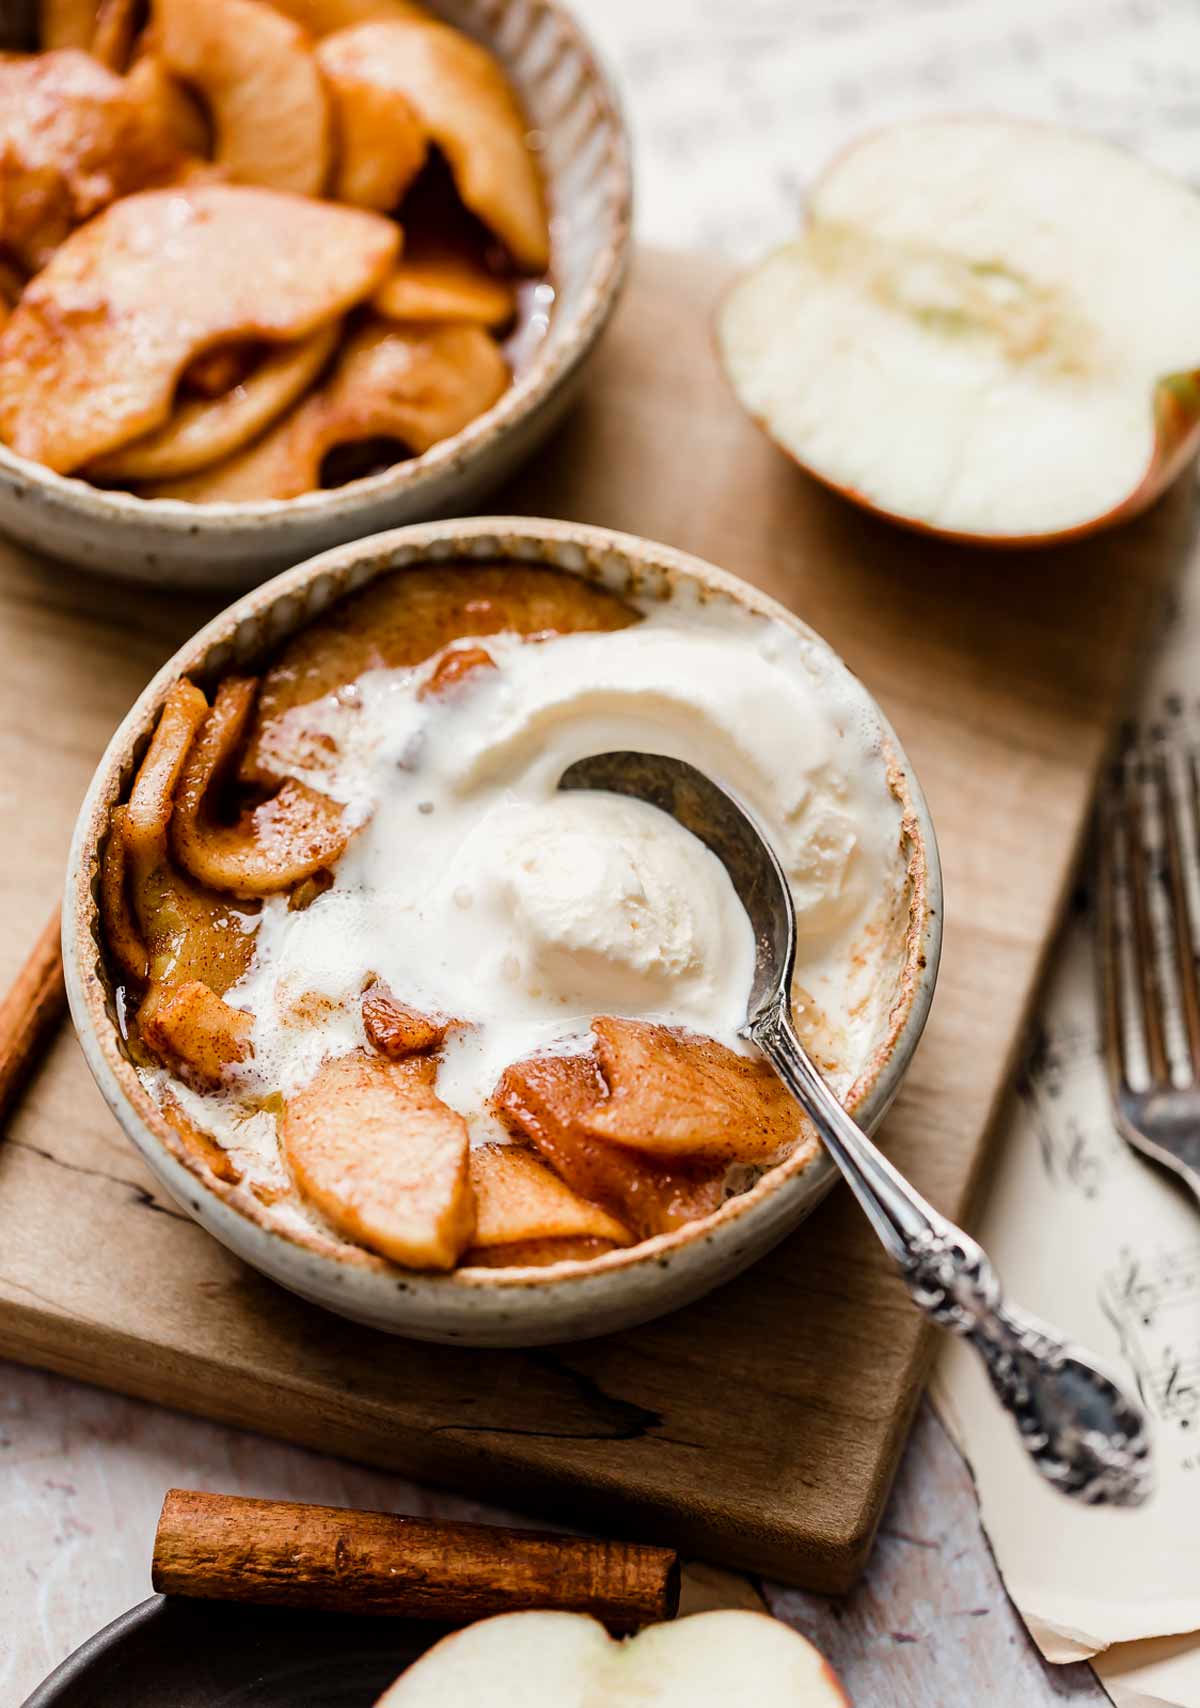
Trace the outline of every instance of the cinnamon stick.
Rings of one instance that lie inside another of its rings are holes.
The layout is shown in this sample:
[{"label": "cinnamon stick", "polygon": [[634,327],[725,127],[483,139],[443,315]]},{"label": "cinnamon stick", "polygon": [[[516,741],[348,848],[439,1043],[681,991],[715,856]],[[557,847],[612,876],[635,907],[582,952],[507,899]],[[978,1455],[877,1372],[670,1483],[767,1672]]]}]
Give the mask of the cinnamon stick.
[{"label": "cinnamon stick", "polygon": [[56,908],[7,995],[0,1002],[0,1121],[5,1116],[12,1101],[66,1008],[66,995],[60,948],[61,910]]},{"label": "cinnamon stick", "polygon": [[413,1617],[457,1624],[499,1613],[537,1607],[590,1613],[617,1631],[675,1616],[679,1595],[679,1560],[672,1550],[540,1532],[410,1518],[391,1514],[172,1489],[166,1495],[155,1539],[151,1579],[156,1592],[337,1612]]}]

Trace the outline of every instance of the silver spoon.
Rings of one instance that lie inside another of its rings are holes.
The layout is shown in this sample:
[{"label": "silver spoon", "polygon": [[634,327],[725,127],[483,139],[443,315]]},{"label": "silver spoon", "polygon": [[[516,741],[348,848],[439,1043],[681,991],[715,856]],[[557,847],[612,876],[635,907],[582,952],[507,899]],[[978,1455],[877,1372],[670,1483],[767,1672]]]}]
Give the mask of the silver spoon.
[{"label": "silver spoon", "polygon": [[793,1029],[790,998],[795,952],[795,919],[790,888],[773,850],[747,812],[708,777],[683,761],[643,752],[608,752],[578,761],[562,773],[559,789],[598,790],[634,796],[668,813],[706,844],[726,868],[751,922],[756,944],[755,973],[742,1035],[760,1048],[811,1121],[900,1272],[916,1305],[937,1325],[964,1336],[981,1356],[998,1399],[1016,1423],[1023,1444],[1041,1475],[1060,1491],[1085,1503],[1134,1506],[1145,1500],[1153,1487],[1145,1413],[1091,1357],[1062,1339],[1052,1328],[1004,1303],[998,1278],[981,1246],[930,1206],[850,1118],[827,1087]]}]

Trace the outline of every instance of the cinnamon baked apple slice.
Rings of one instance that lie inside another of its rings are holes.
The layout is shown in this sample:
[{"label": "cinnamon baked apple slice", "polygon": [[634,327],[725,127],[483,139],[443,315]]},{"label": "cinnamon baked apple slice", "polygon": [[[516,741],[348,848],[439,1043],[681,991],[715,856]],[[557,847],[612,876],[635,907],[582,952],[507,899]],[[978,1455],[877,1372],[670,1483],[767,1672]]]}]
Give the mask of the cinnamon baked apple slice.
[{"label": "cinnamon baked apple slice", "polygon": [[404,1060],[411,1056],[430,1054],[441,1047],[449,1030],[459,1023],[437,1016],[430,1016],[398,1000],[384,982],[373,978],[362,995],[361,1013],[365,1035],[375,1049],[394,1060]]},{"label": "cinnamon baked apple slice", "polygon": [[516,294],[512,281],[491,273],[473,258],[433,239],[409,238],[399,264],[380,287],[372,301],[376,311],[387,319],[417,321],[460,321],[497,329],[507,326],[516,313]]},{"label": "cinnamon baked apple slice", "polygon": [[592,1022],[598,1064],[609,1094],[579,1117],[590,1134],[664,1159],[689,1158],[725,1163],[769,1164],[798,1140],[804,1123],[797,1104],[765,1059],[740,1055],[712,1038],[641,1020],[601,1017]]},{"label": "cinnamon baked apple slice", "polygon": [[229,822],[219,814],[222,787],[231,780],[259,687],[256,678],[224,678],[178,775],[170,824],[171,849],[180,866],[200,883],[212,889],[243,897],[258,897],[290,889],[336,862],[351,837],[342,805],[294,778],[286,779],[271,798],[243,809]]},{"label": "cinnamon baked apple slice", "polygon": [[317,44],[316,57],[330,97],[336,141],[336,166],[333,189],[338,200],[384,212],[394,211],[424,165],[429,153],[429,136],[413,107],[402,93],[380,82],[363,63],[351,30],[336,33]]},{"label": "cinnamon baked apple slice", "polygon": [[171,1062],[184,1076],[214,1090],[228,1079],[228,1070],[252,1057],[253,1016],[231,1006],[202,981],[189,980],[166,991],[147,1014],[139,1013],[139,1025],[144,1041],[162,1058]]},{"label": "cinnamon baked apple slice", "polygon": [[597,1204],[579,1195],[529,1150],[518,1145],[482,1145],[471,1149],[470,1167],[477,1208],[476,1228],[471,1247],[463,1256],[464,1264],[496,1267],[550,1264],[570,1259],[586,1259],[633,1242],[630,1232]]},{"label": "cinnamon baked apple slice", "polygon": [[125,82],[86,53],[67,48],[34,56],[0,56],[0,242],[5,252],[30,272],[43,267],[72,231],[123,195],[172,178],[182,161],[176,144]]},{"label": "cinnamon baked apple slice", "polygon": [[498,1114],[513,1133],[528,1141],[574,1192],[605,1207],[640,1240],[670,1231],[716,1210],[725,1199],[726,1165],[672,1163],[646,1156],[595,1135],[585,1124],[609,1095],[594,1057],[540,1055],[511,1065],[502,1076],[492,1102]]},{"label": "cinnamon baked apple slice", "polygon": [[549,230],[540,176],[526,141],[529,126],[499,64],[485,48],[455,28],[430,19],[362,24],[324,39],[320,60],[338,79],[368,82],[396,98],[398,112],[415,114],[419,124],[447,161],[460,199],[502,243],[518,266],[533,273],[544,271],[549,262]]},{"label": "cinnamon baked apple slice", "polygon": [[407,569],[386,575],[325,613],[320,624],[302,630],[288,642],[264,674],[255,714],[240,765],[241,780],[266,787],[279,780],[293,763],[318,764],[318,752],[304,728],[303,707],[355,682],[368,669],[413,667],[433,657],[458,638],[509,632],[531,637],[582,631],[612,631],[637,623],[640,614],[610,591],[577,576],[534,564],[478,565]]},{"label": "cinnamon baked apple slice", "polygon": [[280,1122],[280,1144],[300,1190],[345,1237],[407,1268],[451,1270],[474,1238],[475,1204],[469,1169],[469,1143],[465,1119],[438,1098],[434,1090],[435,1064],[424,1056],[397,1063],[361,1051],[325,1062],[305,1089],[287,1100]]},{"label": "cinnamon baked apple slice", "polygon": [[309,196],[320,195],[329,174],[331,159],[329,102],[307,32],[261,0],[154,0],[153,19],[156,47],[167,69],[203,96],[213,123],[215,163],[236,181]]},{"label": "cinnamon baked apple slice", "polygon": [[331,377],[261,440],[230,460],[177,482],[154,483],[145,489],[146,496],[182,498],[197,503],[291,498],[320,487],[324,459],[335,450],[351,446],[394,445],[418,454],[461,430],[494,404],[510,383],[510,373],[496,344],[481,327],[469,325],[393,325],[373,320],[348,339]]},{"label": "cinnamon baked apple slice", "polygon": [[169,418],[179,377],[195,358],[215,346],[252,338],[275,344],[306,338],[373,292],[389,269],[399,243],[396,225],[370,213],[249,186],[208,184],[128,195],[72,234],[30,284],[0,335],[0,436],[20,454],[67,473],[161,426]]},{"label": "cinnamon baked apple slice", "polygon": [[[268,354],[244,376],[238,376],[214,394],[193,397],[177,404],[165,426],[89,464],[85,472],[89,479],[104,481],[141,481],[181,477],[211,465],[235,453],[269,427],[301,396],[330,358],[337,343],[340,325],[336,323]],[[194,365],[187,377],[195,384]]]}]

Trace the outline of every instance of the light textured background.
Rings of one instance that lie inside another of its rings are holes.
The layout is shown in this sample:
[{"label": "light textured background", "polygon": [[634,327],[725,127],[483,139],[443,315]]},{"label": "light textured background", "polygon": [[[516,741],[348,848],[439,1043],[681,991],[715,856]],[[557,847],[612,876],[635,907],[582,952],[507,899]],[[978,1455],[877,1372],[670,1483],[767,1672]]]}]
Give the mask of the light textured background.
[{"label": "light textured background", "polygon": [[[989,109],[1078,124],[1130,146],[1162,165],[1200,182],[1200,8],[1179,0],[732,0],[575,0],[621,82],[636,137],[640,234],[656,242],[750,256],[790,234],[797,222],[806,187],[827,157],[859,131],[911,113]],[[163,1489],[172,1484],[471,1517],[484,1509],[401,1481],[13,1367],[0,1366],[0,1702],[16,1706],[47,1670],[101,1624],[147,1594],[150,1543]],[[1034,1654],[1003,1593],[977,1521],[969,1477],[928,1410],[920,1417],[869,1573],[852,1598],[842,1603],[766,1588],[772,1606],[826,1648],[858,1704],[921,1708],[964,1700],[1028,1705],[1105,1702],[1088,1668],[1047,1669]]]}]

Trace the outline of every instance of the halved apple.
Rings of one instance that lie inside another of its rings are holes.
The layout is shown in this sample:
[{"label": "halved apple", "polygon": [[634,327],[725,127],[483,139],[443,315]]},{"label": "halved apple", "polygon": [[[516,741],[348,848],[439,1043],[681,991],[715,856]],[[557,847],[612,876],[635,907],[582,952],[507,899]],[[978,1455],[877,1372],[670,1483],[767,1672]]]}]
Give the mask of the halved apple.
[{"label": "halved apple", "polygon": [[[149,484],[146,496],[182,498],[197,503],[291,498],[320,487],[323,461],[331,451],[348,446],[399,446],[419,454],[465,427],[496,401],[509,384],[510,373],[493,339],[479,326],[406,324],[398,327],[372,320],[347,341],[329,380],[259,441],[225,462],[183,480]],[[395,460],[394,448],[384,459]]]},{"label": "halved apple", "polygon": [[629,1230],[595,1203],[575,1192],[531,1151],[518,1145],[485,1145],[473,1147],[469,1161],[477,1207],[477,1222],[472,1244],[463,1259],[464,1263],[496,1267],[551,1263],[570,1258],[588,1258],[633,1242]]},{"label": "halved apple", "polygon": [[646,1708],[728,1708],[753,1701],[755,1708],[851,1708],[832,1668],[816,1648],[786,1624],[763,1613],[724,1608],[653,1626],[628,1639],[615,1639],[588,1615],[551,1611],[528,1611],[496,1616],[445,1637],[406,1670],[378,1701],[376,1708],[444,1708],[448,1704],[477,1704],[484,1708]]},{"label": "halved apple", "polygon": [[533,272],[543,272],[549,260],[549,234],[541,178],[526,140],[528,124],[497,61],[486,49],[458,30],[431,20],[362,24],[325,39],[321,49],[322,65],[336,64],[341,75],[372,83],[400,97],[447,160],[461,201],[501,240],[518,266]]},{"label": "halved apple", "polygon": [[72,231],[122,195],[171,178],[181,162],[175,143],[124,82],[87,53],[66,49],[33,56],[0,56],[0,244],[30,272],[42,268]]},{"label": "halved apple", "polygon": [[0,336],[0,436],[19,453],[66,473],[161,426],[170,414],[178,378],[191,360],[212,346],[250,337],[274,343],[305,338],[377,288],[395,256],[399,236],[394,223],[369,213],[248,186],[210,184],[129,195],[72,234],[27,288]]},{"label": "halved apple", "polygon": [[268,355],[242,379],[221,394],[179,402],[165,426],[88,465],[86,475],[95,480],[144,480],[174,478],[205,468],[241,449],[282,415],[316,377],[334,350],[340,329],[337,323],[295,343],[283,346]]},{"label": "halved apple", "polygon": [[403,94],[381,82],[362,64],[353,31],[337,32],[319,43],[315,55],[330,95],[337,141],[334,192],[339,200],[385,212],[395,209],[425,163],[430,140],[416,112]]},{"label": "halved apple", "polygon": [[245,807],[230,819],[217,809],[221,792],[235,772],[241,744],[251,716],[258,687],[256,679],[225,677],[180,770],[170,824],[171,849],[180,866],[205,887],[249,899],[288,890],[336,861],[351,837],[341,804],[290,777],[267,800]]},{"label": "halved apple", "polygon": [[359,1052],[325,1062],[305,1089],[287,1101],[280,1123],[281,1148],[302,1193],[348,1238],[409,1268],[452,1269],[471,1240],[476,1218],[468,1165],[469,1144],[465,1119],[438,1098],[433,1088],[436,1064],[421,1056],[400,1063]]},{"label": "halved apple", "polygon": [[1102,141],[1040,125],[983,118],[912,121],[877,132],[835,160],[813,189],[803,234],[752,269],[732,289],[718,315],[718,341],[725,369],[745,409],[811,474],[861,504],[914,528],[982,543],[1028,546],[1085,534],[1135,515],[1163,491],[1200,445],[1200,308],[1193,281],[1200,259],[1200,202],[1194,192]]},{"label": "halved apple", "polygon": [[200,92],[209,108],[215,133],[214,160],[237,181],[314,196],[323,189],[331,165],[329,103],[307,32],[260,0],[155,0],[154,22],[157,47],[167,68]]}]

